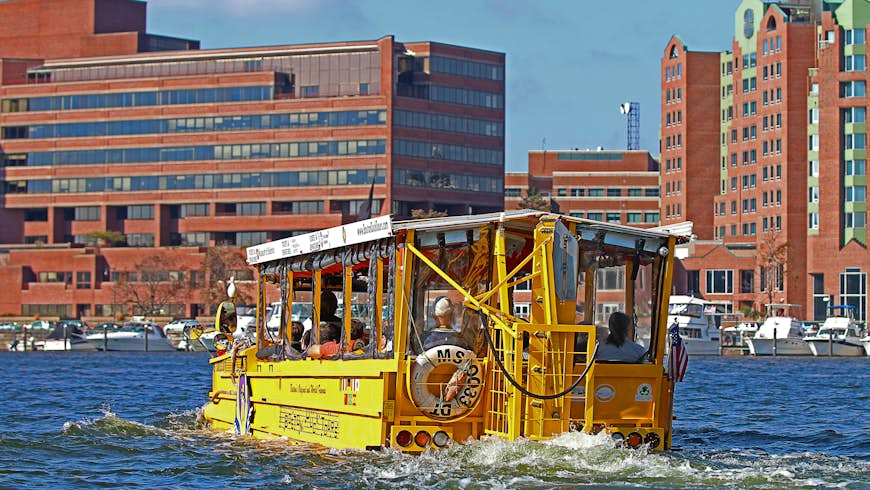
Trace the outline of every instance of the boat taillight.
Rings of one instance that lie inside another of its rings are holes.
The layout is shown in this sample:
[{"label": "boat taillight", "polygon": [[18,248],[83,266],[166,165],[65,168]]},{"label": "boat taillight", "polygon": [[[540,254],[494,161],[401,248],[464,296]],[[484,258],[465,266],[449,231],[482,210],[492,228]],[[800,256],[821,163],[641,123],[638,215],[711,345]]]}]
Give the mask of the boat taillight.
[{"label": "boat taillight", "polygon": [[415,444],[421,447],[425,447],[430,443],[431,437],[429,433],[422,430],[417,432],[414,438]]},{"label": "boat taillight", "polygon": [[444,431],[438,431],[432,436],[432,441],[436,446],[440,447],[444,447],[448,444],[450,439],[448,434]]},{"label": "boat taillight", "polygon": [[396,436],[396,443],[401,447],[407,447],[411,444],[412,440],[412,436],[411,432],[406,430],[401,430]]},{"label": "boat taillight", "polygon": [[625,436],[620,432],[613,432],[610,436],[613,442],[617,444],[618,445],[622,445],[624,444]]},{"label": "boat taillight", "polygon": [[649,449],[654,449],[658,447],[661,441],[660,437],[657,433],[653,432],[648,432],[644,438],[644,442],[649,445]]},{"label": "boat taillight", "polygon": [[630,448],[636,448],[640,446],[643,442],[643,438],[640,433],[636,432],[631,432],[626,439],[626,445]]}]

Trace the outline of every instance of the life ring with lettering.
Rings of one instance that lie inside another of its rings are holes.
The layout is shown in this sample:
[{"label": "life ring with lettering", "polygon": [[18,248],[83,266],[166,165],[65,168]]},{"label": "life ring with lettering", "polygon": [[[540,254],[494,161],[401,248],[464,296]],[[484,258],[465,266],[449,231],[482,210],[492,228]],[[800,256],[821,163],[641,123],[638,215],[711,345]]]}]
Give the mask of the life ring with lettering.
[{"label": "life ring with lettering", "polygon": [[415,362],[410,366],[409,391],[414,405],[427,417],[438,420],[445,420],[457,418],[474,408],[481,397],[484,381],[484,371],[480,362],[475,356],[473,351],[454,345],[445,344],[432,347],[417,357]]}]

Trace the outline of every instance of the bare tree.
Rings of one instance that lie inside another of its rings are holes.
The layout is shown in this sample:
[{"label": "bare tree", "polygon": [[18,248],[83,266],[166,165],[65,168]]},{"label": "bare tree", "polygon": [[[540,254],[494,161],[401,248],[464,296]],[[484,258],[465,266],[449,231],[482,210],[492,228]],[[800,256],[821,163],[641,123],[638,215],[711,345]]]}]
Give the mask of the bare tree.
[{"label": "bare tree", "polygon": [[411,217],[414,219],[418,219],[435,218],[447,216],[447,212],[438,211],[432,210],[417,209],[413,209],[411,212]]},{"label": "bare tree", "polygon": [[134,265],[134,270],[121,273],[115,286],[118,301],[123,303],[132,305],[134,309],[145,315],[164,315],[170,313],[172,304],[184,303],[185,294],[187,290],[187,285],[185,281],[185,272],[172,257],[154,254],[145,257]]},{"label": "bare tree", "polygon": [[[232,276],[236,280],[248,280],[253,278],[253,269],[245,262],[244,249],[226,246],[211,247],[207,250],[203,259],[202,269],[205,274],[205,282],[199,292],[200,297],[207,308],[215,307],[220,303],[227,300],[227,282]],[[239,305],[251,304],[253,300],[245,289],[237,286],[235,296],[232,300],[234,304]]]},{"label": "bare tree", "polygon": [[789,245],[787,241],[782,241],[780,230],[770,229],[759,242],[758,261],[759,268],[762,272],[760,283],[760,292],[767,305],[774,303],[775,292],[783,290],[785,274],[788,270]]}]

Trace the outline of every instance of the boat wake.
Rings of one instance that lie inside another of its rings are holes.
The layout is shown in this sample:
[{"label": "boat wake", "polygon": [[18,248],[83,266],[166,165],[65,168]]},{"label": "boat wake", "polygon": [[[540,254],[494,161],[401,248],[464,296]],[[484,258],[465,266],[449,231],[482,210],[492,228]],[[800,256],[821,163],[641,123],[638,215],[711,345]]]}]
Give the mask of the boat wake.
[{"label": "boat wake", "polygon": [[590,435],[579,433],[569,433],[548,441],[519,440],[512,442],[491,438],[459,444],[442,451],[429,451],[415,457],[393,450],[384,452],[364,465],[363,480],[368,485],[405,485],[411,482],[414,487],[446,488],[465,487],[471,484],[487,487],[527,487],[618,483],[643,487],[675,486],[680,487],[705,487],[780,488],[810,487],[848,482],[859,483],[870,468],[870,462],[845,457],[811,453],[776,455],[746,452],[716,451],[707,453],[675,452],[669,453],[651,452],[644,448],[634,450],[615,447],[606,434]]}]

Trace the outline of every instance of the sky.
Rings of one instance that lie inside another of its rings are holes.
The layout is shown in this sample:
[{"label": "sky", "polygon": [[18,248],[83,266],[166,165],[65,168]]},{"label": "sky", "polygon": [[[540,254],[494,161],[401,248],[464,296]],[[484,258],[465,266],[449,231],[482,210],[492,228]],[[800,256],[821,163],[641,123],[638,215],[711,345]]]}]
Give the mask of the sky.
[{"label": "sky", "polygon": [[670,36],[679,35],[691,51],[721,51],[731,48],[737,0],[406,0],[148,0],[148,32],[200,40],[202,49],[375,39],[392,34],[398,42],[437,41],[506,53],[506,95],[505,162],[507,171],[526,171],[528,150],[609,149],[626,149],[626,117],[619,112],[619,104],[630,100],[640,103],[640,148],[659,156],[660,92],[660,61]]}]

